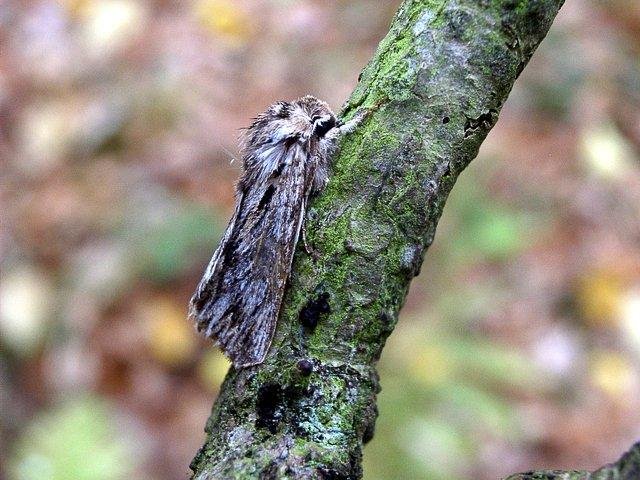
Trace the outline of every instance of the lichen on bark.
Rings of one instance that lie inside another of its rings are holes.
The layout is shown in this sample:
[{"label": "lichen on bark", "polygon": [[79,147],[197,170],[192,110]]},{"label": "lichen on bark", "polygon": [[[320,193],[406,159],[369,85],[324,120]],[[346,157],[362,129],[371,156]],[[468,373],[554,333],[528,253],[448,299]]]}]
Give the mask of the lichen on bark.
[{"label": "lichen on bark", "polygon": [[315,260],[298,247],[274,342],[263,365],[229,372],[206,426],[207,440],[192,462],[194,477],[199,480],[233,478],[352,479],[361,478],[362,445],[372,438],[377,414],[375,399],[380,387],[375,366],[388,335],[392,332],[412,278],[418,274],[425,251],[431,243],[444,203],[458,175],[470,163],[493,124],[514,82],[545,35],[563,0],[405,0],[341,114],[348,119],[360,108],[371,112],[363,124],[342,142],[328,187],[311,203],[306,220],[308,241],[321,255]]}]

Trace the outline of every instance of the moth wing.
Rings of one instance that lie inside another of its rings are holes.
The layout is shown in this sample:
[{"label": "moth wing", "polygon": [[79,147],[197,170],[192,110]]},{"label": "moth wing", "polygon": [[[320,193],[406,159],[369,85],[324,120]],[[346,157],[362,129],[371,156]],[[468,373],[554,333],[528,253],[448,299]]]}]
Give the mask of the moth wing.
[{"label": "moth wing", "polygon": [[279,173],[265,181],[253,185],[251,189],[238,196],[234,214],[216,251],[190,303],[189,316],[196,322],[198,329],[217,342],[236,367],[244,367],[261,363],[265,358],[272,340],[295,248],[303,222],[308,186],[305,170],[307,162],[302,149],[294,145],[284,152],[280,161],[285,163],[278,169]]}]

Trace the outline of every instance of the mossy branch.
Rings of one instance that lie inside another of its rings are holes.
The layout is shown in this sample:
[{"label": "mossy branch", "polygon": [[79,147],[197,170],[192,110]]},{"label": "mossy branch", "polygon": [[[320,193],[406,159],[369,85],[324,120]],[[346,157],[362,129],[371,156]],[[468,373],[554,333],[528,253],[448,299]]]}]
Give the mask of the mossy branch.
[{"label": "mossy branch", "polygon": [[640,479],[640,442],[637,443],[615,463],[607,465],[593,472],[579,471],[568,471],[550,470],[532,471],[511,476],[504,480],[635,480]]},{"label": "mossy branch", "polygon": [[233,478],[352,479],[361,478],[362,445],[372,438],[377,411],[375,401],[379,386],[375,365],[387,337],[393,329],[412,278],[419,272],[426,249],[431,244],[444,203],[459,173],[470,163],[494,123],[516,79],[545,35],[564,0],[404,0],[389,30],[342,112],[347,119],[362,108],[371,112],[363,124],[343,141],[328,188],[311,205],[306,220],[308,240],[321,257],[311,259],[299,245],[275,338],[266,361],[257,367],[229,371],[206,427],[207,440],[191,464],[196,480]]}]

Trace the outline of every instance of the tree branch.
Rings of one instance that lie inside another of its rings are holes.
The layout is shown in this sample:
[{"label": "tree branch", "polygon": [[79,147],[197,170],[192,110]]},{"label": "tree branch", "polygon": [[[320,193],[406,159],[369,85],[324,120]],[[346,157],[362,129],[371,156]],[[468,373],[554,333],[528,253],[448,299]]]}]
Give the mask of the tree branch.
[{"label": "tree branch", "polygon": [[229,371],[206,427],[207,440],[191,464],[196,479],[248,478],[349,479],[361,477],[362,444],[372,439],[377,412],[375,401],[379,386],[375,365],[386,339],[395,325],[411,279],[419,273],[425,251],[431,243],[444,203],[459,173],[470,163],[493,124],[514,82],[545,35],[563,0],[404,0],[390,28],[342,113],[349,119],[359,108],[373,111],[357,131],[343,141],[328,188],[312,204],[306,220],[308,239],[321,256],[314,260],[298,247],[275,338],[266,361],[257,367]]},{"label": "tree branch", "polygon": [[640,478],[640,442],[637,443],[614,464],[607,465],[591,473],[584,471],[563,471],[555,470],[533,471],[515,475],[509,477],[504,480],[615,480],[636,480]]}]

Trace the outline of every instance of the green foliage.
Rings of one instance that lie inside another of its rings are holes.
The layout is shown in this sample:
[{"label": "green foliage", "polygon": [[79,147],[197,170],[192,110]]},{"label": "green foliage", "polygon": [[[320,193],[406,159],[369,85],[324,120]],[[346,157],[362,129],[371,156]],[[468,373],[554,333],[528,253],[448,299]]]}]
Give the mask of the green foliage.
[{"label": "green foliage", "polygon": [[453,225],[452,244],[449,251],[449,258],[458,264],[479,261],[504,261],[513,257],[531,245],[538,236],[544,224],[535,211],[524,211],[520,208],[511,207],[490,194],[490,186],[485,184],[483,176],[468,172],[460,178],[454,195],[451,195],[446,211],[452,218]]},{"label": "green foliage", "polygon": [[199,257],[195,252],[210,252],[206,255],[211,255],[221,233],[220,222],[208,212],[195,204],[181,203],[173,204],[169,202],[159,213],[156,219],[147,219],[142,221],[138,231],[129,247],[133,260],[137,266],[140,274],[157,282],[167,282],[173,279],[178,278],[195,265],[206,264],[207,260]]},{"label": "green foliage", "polygon": [[499,442],[513,442],[522,437],[523,428],[514,409],[501,392],[517,386],[520,392],[539,393],[543,387],[541,375],[523,355],[495,344],[471,338],[461,339],[458,335],[429,329],[429,333],[419,333],[425,322],[425,318],[405,318],[400,325],[398,334],[391,337],[388,343],[388,355],[383,357],[380,367],[383,389],[378,402],[381,415],[377,423],[376,435],[365,451],[365,477],[373,479],[410,478],[447,479],[466,478],[470,467],[482,452],[483,442],[478,442],[478,438]]},{"label": "green foliage", "polygon": [[70,401],[57,408],[34,419],[17,443],[15,451],[10,460],[9,480],[115,480],[132,478],[133,464],[130,446],[117,436],[114,426],[114,420],[104,402],[89,397]]}]

